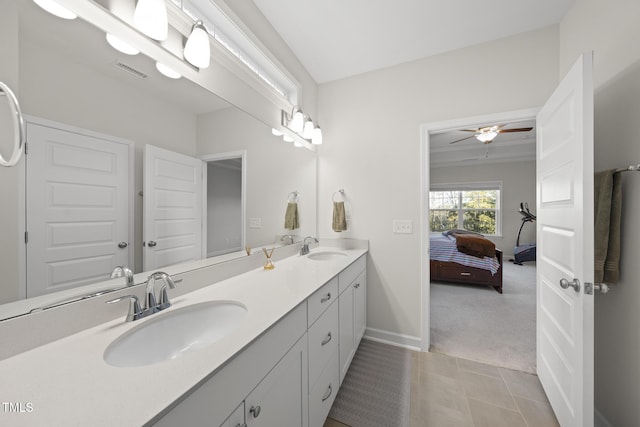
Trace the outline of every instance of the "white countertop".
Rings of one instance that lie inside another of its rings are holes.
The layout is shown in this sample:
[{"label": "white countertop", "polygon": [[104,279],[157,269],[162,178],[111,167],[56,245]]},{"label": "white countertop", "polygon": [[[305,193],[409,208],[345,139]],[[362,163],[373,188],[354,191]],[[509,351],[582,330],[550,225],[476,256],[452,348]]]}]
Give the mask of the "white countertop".
[{"label": "white countertop", "polygon": [[[349,255],[339,260],[317,261],[296,255],[277,262],[273,271],[257,269],[172,299],[172,306],[166,312],[199,302],[218,300],[238,301],[247,307],[248,314],[234,332],[206,348],[185,353],[176,359],[147,366],[130,368],[112,367],[103,360],[103,353],[108,345],[125,332],[163,314],[164,312],[133,322],[124,323],[127,305],[123,304],[122,317],[4,360],[0,362],[0,425],[23,426],[140,426],[147,423],[221,366],[307,298],[316,290],[365,253],[367,249],[337,249]],[[6,403],[21,404],[24,413],[9,411]],[[312,253],[336,248],[313,248]],[[2,345],[12,345],[3,341]]]}]

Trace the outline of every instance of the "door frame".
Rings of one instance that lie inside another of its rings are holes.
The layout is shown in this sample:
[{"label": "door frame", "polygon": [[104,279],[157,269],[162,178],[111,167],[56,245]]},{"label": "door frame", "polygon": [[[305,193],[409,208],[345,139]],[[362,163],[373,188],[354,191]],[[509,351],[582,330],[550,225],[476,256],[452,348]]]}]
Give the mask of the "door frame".
[{"label": "door frame", "polygon": [[[129,205],[128,214],[128,264],[135,272],[135,209],[134,205],[135,201],[135,141],[93,131],[88,129],[34,116],[23,114],[25,125],[29,123],[60,130],[123,144],[128,146],[129,159],[128,164],[129,182],[128,201]],[[28,160],[28,134],[27,136],[24,160],[18,163],[18,173],[19,179],[18,188],[19,192],[18,199],[18,221],[19,233],[18,237],[19,257],[18,261],[19,273],[18,282],[19,297],[23,299],[27,297],[26,269],[27,269],[26,261],[27,250],[25,238],[27,209],[26,202],[26,167]]]},{"label": "door frame", "polygon": [[420,173],[421,178],[420,185],[420,209],[421,273],[421,352],[429,352],[430,342],[430,264],[424,261],[429,258],[429,250],[428,227],[429,210],[427,204],[430,185],[430,169],[429,165],[430,145],[430,134],[435,133],[470,127],[474,128],[479,127],[489,122],[506,122],[536,119],[539,108],[526,109],[509,111],[436,122],[427,123],[420,125],[421,158]]},{"label": "door frame", "polygon": [[[238,158],[241,158],[242,167],[241,176],[241,248],[246,247],[246,192],[247,150],[239,150],[220,153],[200,155],[198,159],[202,160],[207,166],[209,162]],[[208,202],[207,173],[208,167],[203,167],[203,183],[202,206],[202,224],[203,236],[208,236],[207,215],[208,209],[207,202]],[[203,237],[202,252],[202,259],[207,259],[208,255],[207,243],[207,239]]]}]

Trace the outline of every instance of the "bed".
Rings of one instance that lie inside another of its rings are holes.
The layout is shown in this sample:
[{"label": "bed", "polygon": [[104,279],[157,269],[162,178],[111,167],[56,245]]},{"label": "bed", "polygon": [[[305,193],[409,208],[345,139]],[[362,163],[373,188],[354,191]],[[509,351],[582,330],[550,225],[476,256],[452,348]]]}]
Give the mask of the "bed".
[{"label": "bed", "polygon": [[497,292],[502,293],[503,263],[503,252],[495,247],[495,256],[473,256],[459,251],[455,233],[432,233],[430,237],[430,277],[432,282],[443,282],[492,286]]}]

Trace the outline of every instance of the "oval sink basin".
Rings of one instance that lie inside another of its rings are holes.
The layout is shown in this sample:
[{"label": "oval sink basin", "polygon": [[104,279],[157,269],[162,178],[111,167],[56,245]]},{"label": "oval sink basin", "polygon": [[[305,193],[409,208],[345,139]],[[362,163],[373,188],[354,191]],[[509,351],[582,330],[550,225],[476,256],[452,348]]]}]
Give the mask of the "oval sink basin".
[{"label": "oval sink basin", "polygon": [[313,252],[308,254],[307,257],[312,260],[324,261],[329,260],[334,260],[343,258],[347,256],[347,254],[341,252],[329,251],[320,251],[318,252]]},{"label": "oval sink basin", "polygon": [[203,348],[219,340],[235,330],[246,316],[247,310],[245,306],[237,302],[221,301],[215,301],[195,304],[163,313],[155,313],[148,321],[124,334],[111,343],[104,352],[104,360],[110,365],[117,367],[131,367],[144,366],[174,359],[185,353]]}]

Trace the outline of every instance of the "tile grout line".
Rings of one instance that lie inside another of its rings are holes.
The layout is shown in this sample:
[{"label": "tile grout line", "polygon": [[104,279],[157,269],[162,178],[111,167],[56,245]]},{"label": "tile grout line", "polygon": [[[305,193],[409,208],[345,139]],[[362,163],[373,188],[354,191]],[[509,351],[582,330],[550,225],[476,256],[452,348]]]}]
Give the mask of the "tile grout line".
[{"label": "tile grout line", "polygon": [[454,357],[455,362],[458,375],[457,376],[457,380],[462,388],[463,392],[464,392],[465,402],[468,410],[469,418],[471,422],[471,427],[476,427],[476,425],[471,409],[468,395],[466,389],[463,384],[460,383],[460,369],[457,357]]},{"label": "tile grout line", "polygon": [[523,413],[521,408],[516,399],[509,382],[505,377],[505,376],[502,371],[499,367],[498,371],[508,390],[515,404],[518,409],[518,412],[520,415],[525,424],[525,426],[529,427],[529,423],[528,423],[526,418]]}]

